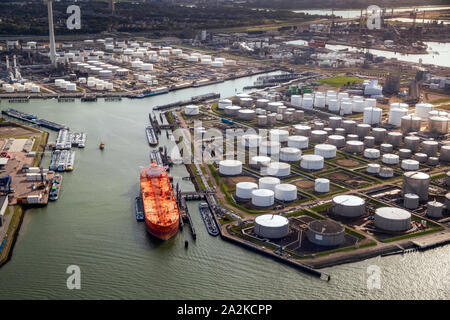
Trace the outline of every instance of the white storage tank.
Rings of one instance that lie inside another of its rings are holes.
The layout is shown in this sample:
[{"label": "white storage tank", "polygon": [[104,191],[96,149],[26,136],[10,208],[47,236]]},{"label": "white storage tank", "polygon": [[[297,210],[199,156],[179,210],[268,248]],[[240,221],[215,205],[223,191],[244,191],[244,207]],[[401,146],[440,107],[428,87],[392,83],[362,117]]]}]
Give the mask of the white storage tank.
[{"label": "white storage tank", "polygon": [[373,174],[377,174],[380,173],[381,167],[379,164],[375,164],[371,163],[372,164],[368,164],[367,169],[366,168],[367,173]]},{"label": "white storage tank", "polygon": [[391,146],[396,147],[400,146],[402,139],[403,136],[402,133],[398,132],[389,132],[387,136],[387,143],[393,145]]},{"label": "white storage tank", "polygon": [[389,124],[399,127],[401,126],[401,120],[404,116],[408,115],[408,109],[398,108],[394,108],[389,111]]},{"label": "white storage tank", "polygon": [[404,201],[403,203],[405,208],[408,209],[413,210],[418,208],[419,206],[419,196],[415,194],[409,193],[404,195]]},{"label": "white storage tank", "polygon": [[354,154],[362,154],[364,150],[364,143],[360,141],[352,140],[346,142],[346,152]]},{"label": "white storage tank", "polygon": [[304,136],[294,135],[296,136],[292,136],[288,137],[288,147],[291,147],[301,149],[307,149],[309,144],[309,140],[308,137]]},{"label": "white storage tank", "polygon": [[302,157],[301,162],[301,166],[303,169],[312,170],[319,170],[323,169],[324,163],[324,159],[323,157],[319,155],[314,155],[308,154],[303,156]]},{"label": "white storage tank", "polygon": [[218,107],[218,109],[222,110],[226,108],[224,107],[230,106],[232,105],[232,101],[228,99],[221,99],[223,100],[219,100]]},{"label": "white storage tank", "polygon": [[314,130],[312,131],[311,132],[311,142],[316,143],[323,143],[327,140],[328,134],[326,131],[322,130]]},{"label": "white storage tank", "polygon": [[262,238],[275,239],[279,239],[284,237],[288,235],[289,231],[289,223],[288,219],[284,217],[279,215],[270,214],[267,214],[256,217],[254,223],[254,233],[258,236]]},{"label": "white storage tank", "polygon": [[331,135],[329,136],[328,137],[328,144],[332,145],[338,148],[341,148],[345,146],[345,137],[341,135]]},{"label": "white storage tank", "polygon": [[274,191],[267,189],[258,189],[252,191],[252,203],[254,206],[261,207],[266,207],[270,206],[274,204]]},{"label": "white storage tank", "polygon": [[406,231],[411,228],[411,214],[407,211],[403,209],[392,207],[382,207],[375,210],[374,223],[376,227],[386,231],[399,232]]},{"label": "white storage tank", "polygon": [[411,150],[411,151],[415,152],[419,149],[420,139],[419,137],[412,136],[408,136],[404,138],[404,147]]},{"label": "white storage tank", "polygon": [[263,177],[259,179],[258,184],[260,189],[266,189],[270,190],[275,191],[275,187],[281,183],[279,178],[273,177]]},{"label": "white storage tank", "polygon": [[378,149],[368,148],[364,150],[364,157],[370,159],[378,159],[380,156],[380,151]]},{"label": "white storage tank", "polygon": [[319,155],[325,158],[326,159],[328,159],[336,157],[336,153],[337,149],[336,146],[329,144],[319,144],[314,147],[314,153],[315,155]]},{"label": "white storage tank", "polygon": [[280,152],[280,143],[277,141],[262,141],[260,144],[260,154],[264,155],[268,155],[277,154]]},{"label": "white storage tank", "polygon": [[219,162],[219,170],[220,174],[228,176],[238,175],[242,173],[242,162],[237,160],[223,160]]},{"label": "white storage tank", "polygon": [[241,142],[244,147],[248,147],[253,148],[258,147],[262,139],[262,137],[256,134],[244,134],[242,137],[242,142]]},{"label": "white storage tank", "polygon": [[272,129],[274,130],[270,130],[269,135],[270,135],[270,139],[271,141],[286,142],[288,141],[289,133],[289,131],[280,129]]},{"label": "white storage tank", "polygon": [[199,114],[199,107],[196,105],[186,105],[184,109],[186,117],[187,116],[194,116]]},{"label": "white storage tank", "polygon": [[226,115],[236,117],[238,113],[238,111],[242,108],[238,106],[230,105],[232,106],[226,106],[224,110],[225,114]]},{"label": "white storage tank", "polygon": [[406,115],[401,118],[401,130],[403,133],[414,132],[419,132],[421,128],[421,118],[413,115]]},{"label": "white storage tank", "polygon": [[298,95],[292,95],[291,98],[291,104],[296,107],[301,107],[302,105],[302,96]]},{"label": "white storage tank", "polygon": [[415,160],[411,160],[407,159],[408,160],[402,160],[401,164],[401,168],[406,171],[414,171],[419,170],[419,162]]},{"label": "white storage tank", "polygon": [[272,162],[268,165],[267,169],[267,173],[270,175],[278,177],[285,177],[290,175],[290,172],[291,168],[290,164],[281,162]]},{"label": "white storage tank", "polygon": [[430,180],[430,176],[426,173],[414,171],[404,172],[403,177],[402,194],[413,193],[419,196],[421,201],[427,201],[428,199],[429,188]]},{"label": "white storage tank", "polygon": [[332,201],[332,212],[337,215],[351,218],[356,217],[362,216],[365,212],[365,200],[359,197],[351,195],[342,195],[338,196],[335,196]]},{"label": "white storage tank", "polygon": [[265,167],[269,165],[271,161],[271,158],[266,156],[253,156],[250,160],[250,165],[258,168]]},{"label": "white storage tank", "polygon": [[314,187],[315,192],[321,193],[325,193],[329,192],[330,188],[330,180],[328,179],[322,178],[319,178],[315,179],[315,189]]},{"label": "white storage tank", "polygon": [[280,148],[280,160],[283,161],[291,162],[294,161],[299,161],[301,158],[301,150],[297,148],[291,147]]},{"label": "white storage tank", "polygon": [[394,154],[384,154],[382,157],[382,161],[384,164],[393,165],[398,164],[399,162],[399,156]]},{"label": "white storage tank", "polygon": [[311,127],[306,125],[295,125],[294,127],[296,135],[307,137],[309,137],[311,134]]},{"label": "white storage tank", "polygon": [[415,105],[415,115],[423,119],[428,119],[429,113],[429,112],[434,110],[434,105],[425,103],[420,103]]},{"label": "white storage tank", "polygon": [[443,216],[443,212],[445,208],[445,205],[442,203],[434,200],[427,203],[427,216],[431,218],[442,218]]},{"label": "white storage tank", "polygon": [[253,120],[255,117],[255,112],[254,110],[246,109],[242,109],[238,111],[238,119],[242,120],[249,121]]},{"label": "white storage tank", "polygon": [[250,182],[240,182],[236,184],[236,196],[241,199],[251,199],[252,197],[252,191],[258,189],[258,185],[256,183]]},{"label": "white storage tank", "polygon": [[275,186],[275,197],[277,200],[284,201],[295,201],[297,198],[297,188],[295,185],[289,184],[280,184]]}]

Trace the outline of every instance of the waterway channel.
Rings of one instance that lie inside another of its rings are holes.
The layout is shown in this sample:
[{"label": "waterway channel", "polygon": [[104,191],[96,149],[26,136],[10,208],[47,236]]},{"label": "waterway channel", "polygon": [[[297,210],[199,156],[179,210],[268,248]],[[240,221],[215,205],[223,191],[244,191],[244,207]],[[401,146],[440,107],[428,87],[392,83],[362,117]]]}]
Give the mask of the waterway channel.
[{"label": "waterway channel", "polygon": [[[13,107],[46,119],[66,124],[72,129],[86,132],[88,137],[86,149],[76,151],[75,171],[65,174],[60,199],[44,208],[28,211],[10,262],[0,269],[0,299],[240,299],[375,299],[450,298],[450,246],[438,248],[427,252],[369,260],[325,269],[332,277],[330,282],[319,280],[280,263],[208,235],[198,211],[198,202],[190,202],[189,207],[197,232],[197,241],[193,241],[187,227],[170,241],[158,242],[148,236],[144,225],[136,221],[134,214],[134,199],[138,192],[139,166],[148,165],[150,148],[147,143],[144,129],[148,122],[148,114],[154,106],[185,99],[209,92],[220,92],[223,97],[231,96],[256,80],[254,76],[205,87],[186,89],[146,99],[109,102],[82,103],[78,100],[70,103],[59,103],[55,100],[34,100],[26,104],[12,104],[2,101],[2,108]],[[81,269],[81,290],[68,290],[66,268],[70,265],[78,265]],[[380,266],[381,289],[369,289],[367,269],[371,265]],[[186,192],[194,189],[191,183],[180,179],[188,175],[184,166],[175,166],[170,172]],[[172,145],[163,132],[160,145]],[[103,152],[97,148],[101,140],[107,145]],[[184,246],[184,240],[191,242],[187,250]]]}]

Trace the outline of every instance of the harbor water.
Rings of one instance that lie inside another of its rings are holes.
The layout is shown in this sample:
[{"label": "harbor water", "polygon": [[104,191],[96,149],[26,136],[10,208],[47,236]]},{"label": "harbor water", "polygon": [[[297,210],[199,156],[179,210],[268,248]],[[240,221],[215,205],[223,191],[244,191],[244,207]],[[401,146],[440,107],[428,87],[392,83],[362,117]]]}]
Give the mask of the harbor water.
[{"label": "harbor water", "polygon": [[[197,201],[187,202],[197,233],[197,240],[193,241],[188,227],[167,242],[156,241],[147,234],[144,223],[135,220],[134,200],[138,192],[139,166],[148,165],[150,149],[145,132],[149,114],[154,106],[181,100],[209,92],[219,92],[224,97],[231,96],[256,80],[254,76],[205,87],[186,89],[146,99],[105,102],[101,99],[94,103],[71,102],[59,103],[55,100],[33,100],[26,104],[9,104],[3,100],[2,108],[13,107],[49,120],[68,125],[72,130],[85,132],[87,136],[86,148],[77,151],[74,172],[65,173],[59,200],[43,208],[27,211],[12,258],[0,271],[0,299],[268,299],[381,299],[450,298],[450,245],[420,253],[374,259],[325,269],[331,276],[331,282],[326,282],[302,273],[295,269],[209,235],[200,216]],[[65,272],[71,264],[81,268],[81,290],[69,290],[65,284],[69,275]],[[180,178],[189,176],[184,166],[174,166],[170,173],[185,191],[194,191],[193,184]],[[377,266],[380,288],[371,282],[374,275],[370,266]],[[163,130],[159,144],[171,146]],[[100,141],[105,142],[105,151],[98,150]],[[184,245],[185,240],[190,242],[187,250]],[[54,142],[55,136],[53,132],[50,142]]]}]

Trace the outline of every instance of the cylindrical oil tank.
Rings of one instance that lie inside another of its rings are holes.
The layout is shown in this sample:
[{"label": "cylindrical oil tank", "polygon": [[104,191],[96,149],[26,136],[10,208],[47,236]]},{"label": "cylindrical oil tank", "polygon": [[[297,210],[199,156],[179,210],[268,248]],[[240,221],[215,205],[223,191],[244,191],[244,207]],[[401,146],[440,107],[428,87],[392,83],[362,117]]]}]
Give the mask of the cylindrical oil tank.
[{"label": "cylindrical oil tank", "polygon": [[421,148],[421,152],[427,154],[427,156],[436,156],[439,148],[439,143],[436,141],[423,141],[422,144]]},{"label": "cylindrical oil tank", "polygon": [[415,105],[415,115],[422,118],[423,119],[428,119],[428,116],[429,112],[434,110],[434,105],[425,103],[420,103]]},{"label": "cylindrical oil tank", "polygon": [[260,154],[265,155],[267,155],[278,154],[280,150],[280,143],[277,141],[261,141],[260,146]]},{"label": "cylindrical oil tank", "polygon": [[254,167],[259,168],[264,167],[269,165],[271,161],[271,158],[266,156],[255,156],[251,157],[249,164]]},{"label": "cylindrical oil tank", "polygon": [[304,95],[302,102],[303,108],[308,109],[313,109],[313,98],[311,97],[305,97]]},{"label": "cylindrical oil tank", "polygon": [[325,124],[322,122],[314,122],[314,130],[323,130],[325,128]]},{"label": "cylindrical oil tank", "polygon": [[219,100],[218,107],[218,109],[222,110],[226,108],[224,107],[230,106],[232,105],[232,101],[228,99],[221,99],[223,100]]},{"label": "cylindrical oil tank", "polygon": [[294,114],[292,112],[286,111],[283,115],[283,121],[286,123],[290,123],[294,122]]},{"label": "cylindrical oil tank", "polygon": [[240,182],[236,184],[236,196],[241,199],[251,199],[252,195],[252,191],[258,189],[258,185],[256,183],[250,182]]},{"label": "cylindrical oil tank", "polygon": [[381,123],[382,117],[382,109],[380,108],[373,107],[369,107],[364,109],[363,120],[364,123],[370,125],[377,124]]},{"label": "cylindrical oil tank", "polygon": [[329,127],[325,127],[323,130],[327,132],[327,135],[329,135],[333,134],[334,129],[333,129]]},{"label": "cylindrical oil tank", "polygon": [[329,99],[328,102],[328,110],[332,112],[338,112],[340,108],[340,102],[336,99]]},{"label": "cylindrical oil tank", "polygon": [[408,114],[408,110],[407,109],[399,108],[394,108],[389,111],[389,124],[399,127],[401,126],[401,121],[402,117],[407,115]]},{"label": "cylindrical oil tank", "polygon": [[356,141],[352,140],[346,142],[346,152],[354,154],[362,154],[364,150],[364,143],[360,141]]},{"label": "cylindrical oil tank", "polygon": [[294,161],[299,161],[301,158],[301,150],[297,148],[291,147],[285,147],[280,149],[280,160],[283,161],[291,162]]},{"label": "cylindrical oil tank", "polygon": [[325,96],[316,96],[314,100],[314,107],[319,108],[324,108],[325,106]]},{"label": "cylindrical oil tank", "polygon": [[302,96],[298,95],[292,95],[291,98],[291,104],[296,107],[301,107],[302,105]]},{"label": "cylindrical oil tank", "polygon": [[322,156],[316,155],[307,154],[307,155],[302,156],[301,162],[300,166],[304,169],[311,170],[319,170],[323,169],[324,163],[324,159]]},{"label": "cylindrical oil tank", "polygon": [[382,207],[375,210],[374,223],[376,227],[386,231],[399,232],[406,231],[411,228],[411,213],[403,209],[392,207]]},{"label": "cylindrical oil tank", "polygon": [[356,125],[357,125],[355,121],[351,120],[345,120],[343,121],[342,122],[342,126],[345,130],[347,134],[354,134],[356,131]]},{"label": "cylindrical oil tank", "polygon": [[226,106],[224,110],[225,114],[225,115],[235,117],[237,116],[238,112],[241,108],[242,107],[231,105],[233,106]]},{"label": "cylindrical oil tank", "polygon": [[250,109],[242,109],[238,111],[238,119],[246,121],[250,121],[254,119],[255,117],[255,111]]},{"label": "cylindrical oil tank", "polygon": [[378,174],[380,172],[381,166],[378,164],[368,164],[367,169],[366,168],[367,173],[374,174]]},{"label": "cylindrical oil tank", "polygon": [[450,211],[450,193],[447,193],[445,197],[446,209],[449,213]]},{"label": "cylindrical oil tank", "polygon": [[370,159],[378,159],[380,156],[380,151],[377,149],[369,148],[364,150],[364,157]]},{"label": "cylindrical oil tank", "polygon": [[271,141],[283,142],[287,142],[289,135],[289,131],[280,129],[272,129],[274,130],[270,130],[269,135]]},{"label": "cylindrical oil tank", "polygon": [[450,162],[450,145],[445,145],[441,147],[440,152],[439,160],[443,162]]},{"label": "cylindrical oil tank", "polygon": [[285,177],[290,175],[291,165],[287,163],[279,162],[272,162],[268,165],[267,169],[267,173],[272,176],[281,177]]},{"label": "cylindrical oil tank", "polygon": [[349,141],[359,141],[359,139],[358,135],[354,134],[348,134],[346,138],[348,142]]},{"label": "cylindrical oil tank", "polygon": [[352,104],[352,112],[357,113],[364,112],[365,106],[364,100],[362,99],[353,99]]},{"label": "cylindrical oil tank", "polygon": [[439,158],[437,157],[429,157],[427,161],[427,165],[431,166],[435,166],[439,165]]},{"label": "cylindrical oil tank", "polygon": [[408,136],[404,138],[404,147],[409,149],[413,152],[415,152],[419,149],[420,139],[419,137],[413,136]]},{"label": "cylindrical oil tank", "polygon": [[394,165],[399,163],[399,156],[394,154],[384,154],[382,157],[382,163],[390,165]]},{"label": "cylindrical oil tank", "polygon": [[425,163],[427,162],[428,156],[426,154],[422,153],[415,153],[413,158],[419,162],[420,163]]},{"label": "cylindrical oil tank", "polygon": [[380,151],[384,153],[389,153],[393,151],[393,147],[392,145],[387,143],[384,143],[380,145]]},{"label": "cylindrical oil tank", "polygon": [[345,136],[346,134],[346,132],[344,128],[336,128],[335,130],[335,134],[338,135]]},{"label": "cylindrical oil tank", "polygon": [[351,102],[341,102],[340,110],[340,114],[343,115],[345,115],[352,114],[353,110],[353,103]]},{"label": "cylindrical oil tank", "polygon": [[421,118],[413,115],[406,115],[401,118],[401,132],[405,133],[412,132],[419,132],[421,128]]},{"label": "cylindrical oil tank", "polygon": [[277,114],[275,113],[270,113],[272,114],[268,114],[268,125],[274,125],[276,122],[276,118]]},{"label": "cylindrical oil tank", "polygon": [[391,144],[394,148],[399,147],[402,141],[402,137],[403,137],[402,133],[398,132],[389,132],[387,136],[387,143]]},{"label": "cylindrical oil tank", "polygon": [[242,162],[237,160],[223,160],[219,162],[219,170],[220,174],[229,176],[238,175],[242,173]]},{"label": "cylindrical oil tank", "polygon": [[409,193],[408,193],[404,195],[404,207],[407,209],[414,210],[418,208],[419,206],[419,196],[415,194]]},{"label": "cylindrical oil tank", "polygon": [[304,120],[304,111],[300,110],[296,110],[294,113],[294,117],[295,121],[300,121]]},{"label": "cylindrical oil tank", "polygon": [[345,141],[346,141],[344,136],[340,135],[332,135],[328,136],[328,144],[330,144],[336,146],[337,148],[341,148],[345,146]]},{"label": "cylindrical oil tank", "polygon": [[284,237],[289,234],[289,220],[283,216],[271,214],[265,214],[255,218],[254,225],[254,233],[258,236],[262,238],[275,239],[279,239]]},{"label": "cylindrical oil tank", "polygon": [[253,99],[251,98],[240,98],[239,101],[241,107],[248,108],[252,106],[253,104]]},{"label": "cylindrical oil tank", "polygon": [[329,192],[330,188],[330,180],[328,179],[322,178],[319,178],[315,179],[315,192],[321,193],[325,193]]},{"label": "cylindrical oil tank", "polygon": [[428,126],[430,131],[437,134],[447,134],[449,126],[449,123],[450,119],[447,117],[438,116],[434,116],[429,118]]},{"label": "cylindrical oil tank", "polygon": [[279,178],[273,177],[263,177],[258,180],[259,188],[262,189],[266,189],[270,190],[275,191],[275,187],[281,183]]},{"label": "cylindrical oil tank", "polygon": [[385,141],[387,134],[387,130],[383,128],[373,128],[372,133],[373,137],[374,135],[375,141],[378,145],[379,144],[383,143]]},{"label": "cylindrical oil tank", "polygon": [[382,178],[392,178],[394,175],[394,170],[392,168],[386,167],[381,167],[380,169],[379,176]]},{"label": "cylindrical oil tank", "polygon": [[421,201],[428,201],[429,186],[430,182],[430,177],[427,173],[413,171],[403,173],[403,182],[402,193],[403,195],[407,193],[413,193],[418,195]]},{"label": "cylindrical oil tank", "polygon": [[287,111],[287,107],[283,105],[281,107],[280,105],[277,109],[277,113],[279,114],[283,114]]},{"label": "cylindrical oil tank", "polygon": [[267,126],[268,122],[268,117],[265,115],[259,115],[257,118],[257,125],[261,127],[263,126]]},{"label": "cylindrical oil tank", "polygon": [[316,144],[314,148],[314,153],[315,155],[319,155],[325,158],[326,159],[328,159],[336,157],[336,153],[337,149],[336,146],[329,144]]},{"label": "cylindrical oil tank", "polygon": [[256,102],[256,107],[258,108],[267,109],[267,106],[270,101],[267,99],[258,99]]},{"label": "cylindrical oil tank", "polygon": [[266,207],[270,206],[274,204],[274,191],[266,189],[257,189],[252,191],[252,203],[254,206],[261,207]]},{"label": "cylindrical oil tank", "polygon": [[342,195],[338,196],[335,196],[332,201],[332,211],[334,214],[346,217],[357,217],[363,215],[365,212],[365,200],[359,197],[351,195]]},{"label": "cylindrical oil tank", "polygon": [[297,198],[297,188],[295,185],[291,184],[280,184],[276,186],[275,187],[275,197],[277,200],[284,201],[295,201]]},{"label": "cylindrical oil tank", "polygon": [[310,137],[311,133],[311,128],[310,126],[302,125],[298,125],[294,126],[294,127],[296,135],[308,137]]},{"label": "cylindrical oil tank", "polygon": [[253,148],[258,147],[262,139],[262,137],[256,134],[244,134],[243,136],[242,134],[242,139],[241,141],[243,146]]},{"label": "cylindrical oil tank", "polygon": [[363,139],[364,137],[369,135],[371,128],[372,127],[368,124],[358,124],[356,129],[356,133],[360,139]]},{"label": "cylindrical oil tank", "polygon": [[309,138],[305,136],[300,136],[294,135],[296,136],[292,136],[288,137],[288,147],[291,147],[301,149],[307,149],[308,147],[309,142]]},{"label": "cylindrical oil tank", "polygon": [[401,168],[406,171],[414,171],[419,170],[419,162],[415,160],[408,159],[406,160],[402,160],[401,164]]},{"label": "cylindrical oil tank", "polygon": [[335,116],[331,116],[330,118],[329,116],[329,127],[334,128],[332,129],[340,128],[342,124],[342,118],[340,117]]},{"label": "cylindrical oil tank", "polygon": [[434,200],[427,203],[427,216],[431,218],[442,218],[443,216],[443,212],[445,208],[445,205],[442,203]]},{"label": "cylindrical oil tank", "polygon": [[338,223],[331,220],[314,220],[308,224],[307,237],[309,241],[317,245],[322,246],[329,247],[333,247],[341,245],[344,241],[345,235],[345,230],[344,226]]},{"label": "cylindrical oil tank", "polygon": [[272,112],[277,112],[279,106],[283,106],[283,103],[281,102],[272,101],[267,104],[267,110],[268,110]]},{"label": "cylindrical oil tank", "polygon": [[326,131],[322,130],[314,130],[312,131],[311,132],[311,142],[316,143],[322,143],[326,141],[328,136]]},{"label": "cylindrical oil tank", "polygon": [[403,149],[399,149],[399,153],[398,154],[401,159],[407,159],[411,158],[412,154],[412,151],[410,149],[406,149],[402,148]]},{"label": "cylindrical oil tank", "polygon": [[373,148],[375,144],[375,138],[372,136],[365,136],[364,139],[364,146],[367,148]]}]

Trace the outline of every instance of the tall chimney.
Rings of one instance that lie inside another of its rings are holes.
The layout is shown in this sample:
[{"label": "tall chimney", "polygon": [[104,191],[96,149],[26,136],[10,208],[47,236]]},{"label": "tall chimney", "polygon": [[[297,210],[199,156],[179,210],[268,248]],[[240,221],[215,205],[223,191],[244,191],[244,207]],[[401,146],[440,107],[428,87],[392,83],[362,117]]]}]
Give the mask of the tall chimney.
[{"label": "tall chimney", "polygon": [[56,66],[56,48],[54,31],[53,16],[52,4],[52,0],[44,0],[47,2],[48,10],[49,31],[49,39],[50,59],[52,64]]},{"label": "tall chimney", "polygon": [[110,9],[113,14],[115,11],[115,0],[109,0],[109,11]]}]

